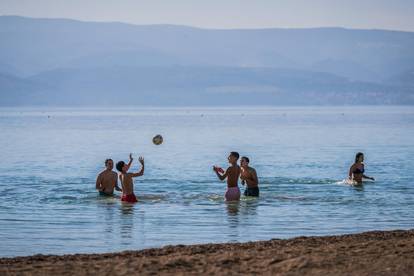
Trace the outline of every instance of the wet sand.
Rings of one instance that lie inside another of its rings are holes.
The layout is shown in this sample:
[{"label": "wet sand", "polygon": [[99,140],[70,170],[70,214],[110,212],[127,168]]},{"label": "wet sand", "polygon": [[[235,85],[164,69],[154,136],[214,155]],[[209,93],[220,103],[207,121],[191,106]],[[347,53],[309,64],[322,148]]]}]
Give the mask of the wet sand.
[{"label": "wet sand", "polygon": [[186,246],[182,245],[136,251],[127,251],[119,253],[97,254],[81,254],[60,256],[44,255],[0,259],[0,275],[157,275],[161,274],[168,275],[208,274],[213,275],[255,274],[276,275],[405,275],[414,275],[414,230],[407,231],[379,231],[348,235],[320,237],[301,237],[285,240],[275,240],[255,242],[195,245]]}]

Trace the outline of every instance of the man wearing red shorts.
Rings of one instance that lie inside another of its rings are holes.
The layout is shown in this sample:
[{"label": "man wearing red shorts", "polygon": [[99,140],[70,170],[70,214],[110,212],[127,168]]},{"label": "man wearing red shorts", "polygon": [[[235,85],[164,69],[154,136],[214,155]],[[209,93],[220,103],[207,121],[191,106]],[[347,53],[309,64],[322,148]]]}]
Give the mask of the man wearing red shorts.
[{"label": "man wearing red shorts", "polygon": [[133,161],[132,154],[130,154],[129,159],[130,159],[128,165],[127,163],[126,165],[124,161],[119,161],[116,165],[117,170],[121,173],[119,177],[121,182],[123,194],[122,195],[121,200],[125,202],[133,203],[138,202],[134,193],[133,180],[134,177],[138,177],[143,175],[144,173],[144,159],[141,157],[139,157],[139,162],[140,162],[142,166],[140,171],[136,173],[129,173],[128,171]]}]

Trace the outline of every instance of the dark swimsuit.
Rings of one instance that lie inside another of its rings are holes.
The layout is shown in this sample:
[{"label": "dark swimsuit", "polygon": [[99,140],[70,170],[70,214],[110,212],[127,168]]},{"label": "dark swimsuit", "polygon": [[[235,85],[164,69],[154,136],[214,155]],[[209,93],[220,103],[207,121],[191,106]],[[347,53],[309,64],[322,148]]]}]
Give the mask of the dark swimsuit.
[{"label": "dark swimsuit", "polygon": [[364,167],[361,168],[363,169],[356,168],[353,172],[353,174],[363,174],[365,170],[364,171]]},{"label": "dark swimsuit", "polygon": [[259,196],[259,189],[258,187],[254,187],[250,188],[247,187],[244,192],[245,197],[246,196],[250,196],[257,197]]}]

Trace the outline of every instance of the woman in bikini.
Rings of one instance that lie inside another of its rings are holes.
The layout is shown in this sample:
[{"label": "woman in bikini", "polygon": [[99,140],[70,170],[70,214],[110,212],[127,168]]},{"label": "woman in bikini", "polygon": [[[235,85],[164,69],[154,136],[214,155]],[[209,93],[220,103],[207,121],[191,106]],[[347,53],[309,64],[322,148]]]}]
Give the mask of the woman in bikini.
[{"label": "woman in bikini", "polygon": [[363,160],[364,162],[364,154],[360,152],[356,153],[355,162],[350,168],[349,173],[349,179],[354,181],[358,184],[362,184],[362,180],[365,179],[376,180],[372,177],[370,177],[364,174],[365,170]]}]

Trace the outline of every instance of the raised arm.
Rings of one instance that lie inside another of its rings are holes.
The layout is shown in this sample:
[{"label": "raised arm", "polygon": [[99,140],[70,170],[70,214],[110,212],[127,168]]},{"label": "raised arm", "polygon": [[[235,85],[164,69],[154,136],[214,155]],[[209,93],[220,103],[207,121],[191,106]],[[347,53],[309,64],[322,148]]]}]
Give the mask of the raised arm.
[{"label": "raised arm", "polygon": [[133,160],[132,153],[130,153],[129,157],[129,161],[127,165],[127,172],[132,164]]},{"label": "raised arm", "polygon": [[145,166],[144,163],[144,159],[143,157],[139,157],[139,162],[140,162],[142,166],[140,171],[136,173],[131,173],[131,176],[134,177],[142,176],[144,173]]}]

